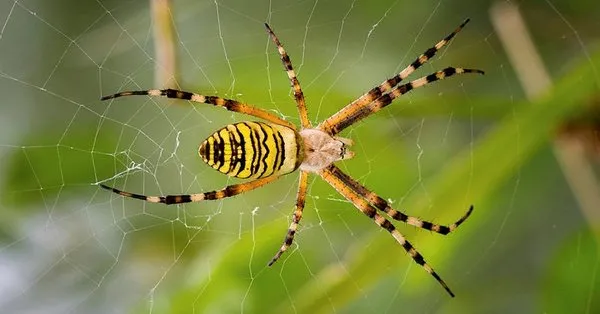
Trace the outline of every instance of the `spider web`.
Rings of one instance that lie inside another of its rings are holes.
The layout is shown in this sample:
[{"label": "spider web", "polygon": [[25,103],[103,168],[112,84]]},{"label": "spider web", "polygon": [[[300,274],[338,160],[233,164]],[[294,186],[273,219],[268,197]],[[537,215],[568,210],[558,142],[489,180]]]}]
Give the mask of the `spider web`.
[{"label": "spider web", "polygon": [[[563,298],[586,314],[600,310],[597,245],[598,215],[585,211],[587,198],[575,189],[583,175],[569,181],[569,160],[543,132],[537,145],[531,144],[537,125],[524,122],[527,95],[494,20],[498,13],[492,2],[436,1],[413,3],[398,1],[179,1],[76,1],[6,0],[0,3],[0,90],[3,95],[0,118],[1,188],[0,305],[1,313],[242,312],[439,312],[560,312]],[[98,182],[147,196],[211,191],[240,181],[216,173],[197,157],[197,148],[203,139],[226,124],[251,118],[211,107],[148,97],[128,97],[101,103],[99,97],[123,90],[170,87],[244,101],[300,124],[287,78],[262,24],[268,21],[289,53],[307,98],[310,119],[317,124],[375,85],[398,72],[467,17],[473,21],[413,78],[453,65],[485,69],[486,76],[459,76],[415,91],[341,134],[355,141],[356,158],[339,164],[342,169],[392,203],[395,208],[436,223],[447,224],[461,216],[471,203],[476,212],[455,234],[444,237],[400,224],[396,224],[459,296],[451,300],[428,273],[413,262],[397,243],[316,176],[311,176],[304,217],[292,248],[271,268],[265,266],[284,240],[295,200],[297,174],[288,175],[261,189],[224,200],[168,207],[124,198],[98,188]],[[596,70],[594,55],[599,40],[598,4],[549,1],[511,4],[522,13],[549,77],[556,82],[580,65]],[[486,153],[479,147],[504,124],[513,135],[508,144]],[[568,284],[575,296],[551,297]],[[600,86],[600,74],[585,79]]]}]

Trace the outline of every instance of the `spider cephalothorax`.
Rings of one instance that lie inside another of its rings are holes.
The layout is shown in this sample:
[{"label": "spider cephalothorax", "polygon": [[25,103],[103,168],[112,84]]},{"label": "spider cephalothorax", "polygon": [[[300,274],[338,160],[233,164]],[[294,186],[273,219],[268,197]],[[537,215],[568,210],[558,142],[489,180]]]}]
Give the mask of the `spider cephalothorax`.
[{"label": "spider cephalothorax", "polygon": [[378,225],[389,232],[411,257],[437,280],[450,295],[455,296],[446,284],[416,250],[381,212],[393,219],[441,234],[447,234],[455,230],[472,212],[473,206],[458,220],[449,226],[439,225],[410,216],[392,208],[388,202],[340,170],[334,163],[340,160],[351,158],[354,154],[347,148],[352,145],[352,140],[336,136],[346,128],[387,106],[396,98],[414,89],[455,74],[472,73],[484,73],[480,70],[450,67],[401,85],[400,82],[429,60],[469,22],[468,18],[457,29],[435,45],[427,50],[397,75],[386,80],[343,108],[316,127],[312,127],[308,117],[303,93],[289,57],[271,28],[266,24],[267,31],[276,46],[293,89],[302,126],[299,132],[295,125],[264,110],[234,100],[171,89],[122,92],[101,98],[103,100],[132,95],[147,95],[188,100],[192,102],[208,104],[260,118],[268,122],[253,122],[247,121],[228,125],[209,136],[200,146],[199,154],[208,165],[227,175],[252,180],[245,183],[231,185],[216,191],[185,195],[147,196],[123,191],[101,184],[100,186],[121,195],[156,203],[177,204],[230,197],[265,185],[284,175],[299,169],[299,184],[295,208],[289,228],[283,244],[268,265],[272,266],[291,245],[304,209],[309,173],[316,173]]},{"label": "spider cephalothorax", "polygon": [[346,138],[334,137],[319,129],[310,128],[301,130],[300,133],[303,141],[304,155],[304,159],[300,165],[300,169],[309,172],[318,172],[337,161],[351,158],[355,155],[347,148],[352,145],[352,141]]}]

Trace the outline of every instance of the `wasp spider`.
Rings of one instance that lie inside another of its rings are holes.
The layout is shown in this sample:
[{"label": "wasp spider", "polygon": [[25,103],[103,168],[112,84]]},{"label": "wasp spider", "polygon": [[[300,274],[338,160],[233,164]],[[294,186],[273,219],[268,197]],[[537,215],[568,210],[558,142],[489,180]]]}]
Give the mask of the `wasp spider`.
[{"label": "wasp spider", "polygon": [[259,118],[267,122],[241,122],[228,125],[208,137],[199,148],[199,154],[208,165],[224,174],[239,178],[252,180],[245,183],[231,185],[216,191],[185,195],[147,196],[123,191],[100,184],[104,188],[123,196],[139,199],[154,203],[177,204],[227,198],[258,188],[274,181],[283,175],[300,170],[296,203],[289,228],[282,245],[268,265],[272,265],[291,246],[304,210],[308,173],[314,173],[320,176],[364,214],[379,226],[388,231],[412,258],[437,280],[450,295],[455,296],[447,285],[419,253],[381,212],[396,220],[444,235],[453,231],[468,218],[473,209],[472,205],[463,217],[449,226],[435,224],[406,214],[391,207],[388,202],[340,170],[334,163],[354,156],[348,148],[353,144],[352,140],[337,136],[341,131],[387,106],[396,98],[414,89],[456,74],[471,73],[485,73],[481,70],[450,67],[401,85],[399,83],[429,60],[469,22],[468,18],[453,32],[427,50],[397,75],[386,80],[346,106],[314,128],[308,118],[304,96],[288,55],[269,25],[265,24],[267,32],[276,46],[293,90],[302,126],[300,130],[293,124],[259,108],[234,100],[171,89],[122,92],[101,98],[105,100],[133,95],[161,96],[212,105]]}]

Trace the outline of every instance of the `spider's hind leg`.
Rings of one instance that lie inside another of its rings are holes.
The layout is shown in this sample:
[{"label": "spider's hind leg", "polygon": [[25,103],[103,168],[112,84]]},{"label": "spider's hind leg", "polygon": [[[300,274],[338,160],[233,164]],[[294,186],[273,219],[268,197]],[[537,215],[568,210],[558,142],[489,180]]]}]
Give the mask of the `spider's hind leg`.
[{"label": "spider's hind leg", "polygon": [[345,182],[348,188],[352,189],[355,193],[359,195],[380,211],[384,212],[391,218],[408,224],[420,228],[444,235],[446,235],[456,230],[471,214],[473,210],[473,205],[471,205],[464,215],[452,224],[448,225],[441,225],[420,219],[416,217],[408,215],[391,207],[391,205],[384,199],[364,186],[335,166],[332,171]]},{"label": "spider's hind leg", "polygon": [[377,213],[377,209],[372,206],[367,200],[355,192],[353,188],[349,185],[344,176],[340,175],[341,171],[333,165],[332,165],[319,172],[320,176],[364,214],[379,226],[389,232],[394,239],[398,242],[412,259],[426,270],[430,275],[434,277],[443,288],[447,291],[450,296],[454,297],[453,293],[449,287],[433,268],[427,263],[424,258],[416,249],[395,227],[389,220]]},{"label": "spider's hind leg", "polygon": [[160,196],[148,196],[124,191],[102,184],[98,184],[102,188],[113,192],[122,196],[137,199],[144,200],[151,203],[162,203],[167,205],[188,203],[193,202],[198,202],[206,200],[216,200],[231,197],[263,186],[279,178],[280,176],[275,175],[238,184],[230,185],[220,190],[200,193]]}]

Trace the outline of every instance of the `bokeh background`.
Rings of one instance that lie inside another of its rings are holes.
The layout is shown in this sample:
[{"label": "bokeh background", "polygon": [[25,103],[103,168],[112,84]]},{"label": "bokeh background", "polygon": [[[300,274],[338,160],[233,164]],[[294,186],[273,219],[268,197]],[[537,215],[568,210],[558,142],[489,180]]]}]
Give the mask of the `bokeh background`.
[{"label": "bokeh background", "polygon": [[[598,163],[600,67],[600,1],[541,0],[537,1],[235,1],[1,0],[0,7],[0,313],[482,313],[600,313],[599,235],[600,213]],[[451,65],[484,69],[486,76],[459,76],[417,90],[341,134],[355,140],[356,158],[340,163],[341,168],[409,214],[444,224],[453,222],[474,203],[474,215],[452,235],[443,236],[398,223],[399,228],[458,295],[452,300],[433,278],[411,260],[397,243],[316,176],[312,176],[304,217],[294,245],[274,267],[265,267],[284,239],[293,208],[297,177],[293,173],[262,189],[227,200],[168,207],[119,197],[96,186],[103,183],[133,192],[155,195],[210,191],[237,182],[207,167],[197,156],[197,146],[217,128],[249,117],[187,102],[135,96],[101,103],[99,97],[122,90],[173,87],[245,101],[298,123],[295,105],[276,51],[262,27],[269,21],[291,56],[307,98],[310,119],[317,124],[372,87],[398,72],[469,16],[473,20],[450,45],[412,77],[416,78]]]}]

